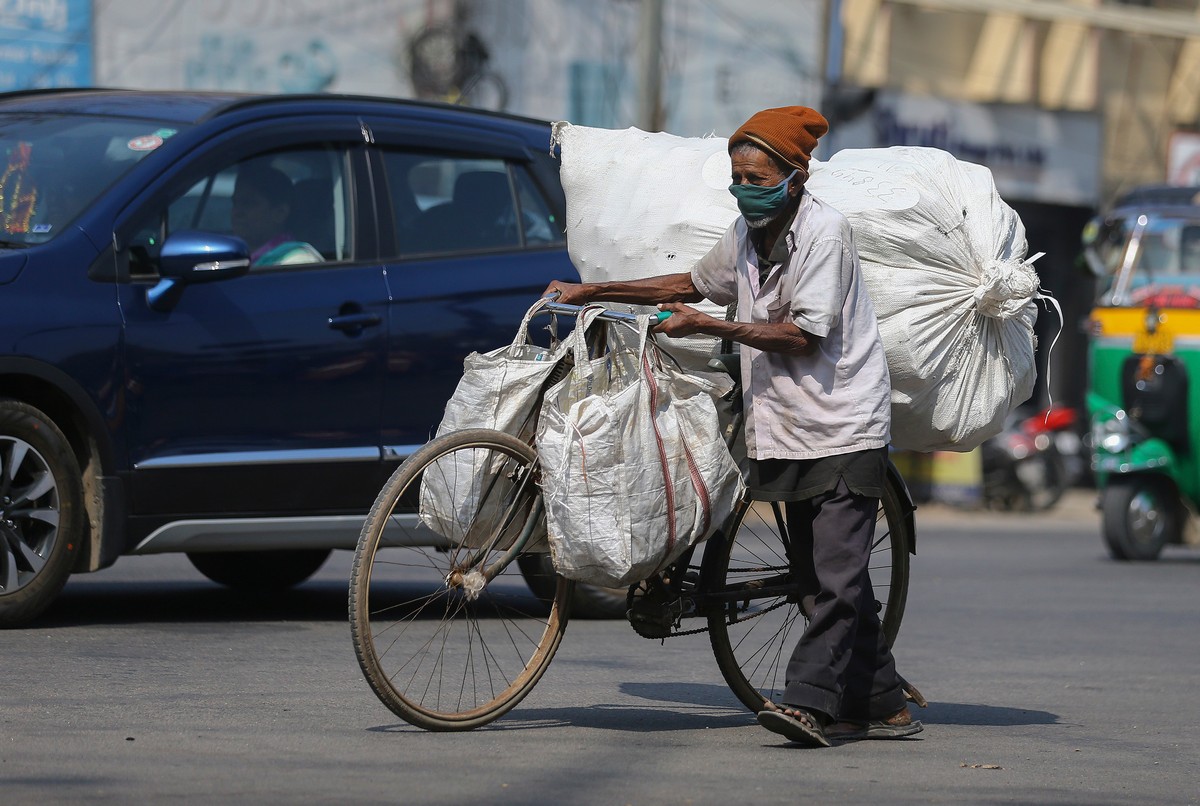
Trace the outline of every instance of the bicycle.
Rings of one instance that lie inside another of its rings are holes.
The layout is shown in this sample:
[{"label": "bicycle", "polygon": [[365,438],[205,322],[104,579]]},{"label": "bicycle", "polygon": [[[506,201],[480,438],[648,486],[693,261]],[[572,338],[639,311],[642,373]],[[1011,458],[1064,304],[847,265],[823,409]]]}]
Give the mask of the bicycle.
[{"label": "bicycle", "polygon": [[[549,665],[565,634],[573,582],[558,576],[532,588],[543,590],[544,600],[530,596],[523,577],[547,549],[536,452],[529,440],[498,431],[475,429],[438,436],[408,458],[386,482],[366,520],[356,549],[349,592],[351,630],[358,662],[371,689],[392,712],[413,725],[433,731],[469,730],[486,724],[510,711],[532,690]],[[654,640],[708,631],[719,670],[737,698],[753,712],[772,707],[783,693],[783,670],[795,640],[789,636],[805,616],[804,592],[788,561],[786,521],[781,503],[755,501],[746,496],[720,529],[657,574],[628,589],[628,618],[636,632]],[[901,476],[889,461],[869,568],[886,637],[894,645],[907,598],[910,553],[915,553],[914,505]],[[456,512],[458,529],[450,538],[422,526],[418,512],[422,480],[428,476],[452,489],[464,482],[471,490],[469,511]],[[725,434],[730,443],[741,429],[740,391],[734,390],[735,411]],[[545,312],[573,314],[580,308],[552,302]],[[632,315],[609,310],[601,319],[628,322]],[[562,366],[542,390],[570,370]],[[704,626],[684,628],[689,619],[704,620]],[[698,564],[692,562],[699,545],[705,547]],[[723,366],[732,371],[730,356],[723,356]]]}]

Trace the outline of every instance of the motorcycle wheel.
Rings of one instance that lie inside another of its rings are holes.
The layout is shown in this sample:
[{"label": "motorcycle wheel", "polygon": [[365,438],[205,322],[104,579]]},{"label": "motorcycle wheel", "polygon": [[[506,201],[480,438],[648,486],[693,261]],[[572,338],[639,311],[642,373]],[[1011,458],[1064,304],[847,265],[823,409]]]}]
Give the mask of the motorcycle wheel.
[{"label": "motorcycle wheel", "polygon": [[1183,512],[1176,493],[1167,480],[1152,476],[1135,476],[1112,481],[1104,488],[1101,498],[1103,535],[1111,557],[1117,560],[1149,561],[1157,559],[1166,543],[1180,542],[1183,525]]},{"label": "motorcycle wheel", "polygon": [[1013,472],[1021,483],[1022,493],[1026,510],[1037,512],[1049,510],[1059,502],[1065,492],[1066,486],[1066,470],[1060,454],[1053,450],[1049,450],[1034,455],[1017,463]]}]

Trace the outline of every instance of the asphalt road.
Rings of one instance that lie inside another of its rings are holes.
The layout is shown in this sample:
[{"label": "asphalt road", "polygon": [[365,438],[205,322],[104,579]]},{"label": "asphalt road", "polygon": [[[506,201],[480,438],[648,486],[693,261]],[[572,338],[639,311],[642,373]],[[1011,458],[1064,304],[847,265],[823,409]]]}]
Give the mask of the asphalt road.
[{"label": "asphalt road", "polygon": [[723,685],[704,635],[658,643],[639,638],[622,622],[572,621],[560,652],[539,687],[510,716],[469,734],[429,734],[402,724],[373,697],[355,663],[344,611],[349,556],[335,557],[315,579],[285,596],[257,601],[240,599],[201,578],[182,557],[125,558],[106,571],[74,579],[50,613],[32,628],[0,633],[0,803],[138,802],[603,804],[858,803],[1200,804],[1196,691],[1200,678],[1200,549],[1177,549],[1155,564],[1120,564],[1107,560],[1086,492],[1044,517],[961,512],[934,506],[921,508],[909,604],[896,651],[901,670],[929,698],[924,732],[906,741],[849,743],[827,750],[800,749],[759,728]]}]

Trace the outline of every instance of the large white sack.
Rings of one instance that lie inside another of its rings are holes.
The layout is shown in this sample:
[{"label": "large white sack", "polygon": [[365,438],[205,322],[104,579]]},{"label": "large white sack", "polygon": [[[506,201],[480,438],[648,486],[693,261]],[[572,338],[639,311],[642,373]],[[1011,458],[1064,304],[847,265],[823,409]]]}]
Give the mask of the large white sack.
[{"label": "large white sack", "polygon": [[[1030,396],[1035,378],[1033,327],[1038,278],[1023,259],[1027,248],[1020,219],[998,195],[988,168],[960,161],[939,149],[899,147],[840,151],[827,162],[811,161],[810,191],[848,216],[863,265],[864,277],[877,312],[892,381],[892,446],[912,450],[969,450],[1000,430],[1009,411]],[[633,129],[613,130],[556,123],[553,140],[561,146],[561,175],[567,201],[567,237],[570,257],[585,281],[633,279],[687,270],[710,249],[739,214],[728,188],[731,173],[726,137],[688,138]],[[707,353],[712,340],[699,343],[699,353]],[[712,304],[705,309],[715,316],[724,312]]]},{"label": "large white sack", "polygon": [[[554,124],[551,143],[561,146],[560,176],[566,196],[568,254],[584,282],[629,280],[687,271],[719,240],[738,213],[736,202],[728,191],[730,168],[726,137],[686,138],[664,133],[650,133],[634,128],[619,130],[588,127],[559,122]],[[688,366],[705,366],[718,341],[709,337],[695,336],[682,339],[659,338],[662,344]],[[706,301],[693,306],[711,315],[724,318],[726,309]],[[642,306],[628,306],[638,314],[652,310]]]},{"label": "large white sack", "polygon": [[813,167],[808,189],[849,218],[887,355],[892,387],[892,443],[895,448],[918,450],[969,450],[1000,431],[1009,412],[1031,395],[1036,378],[1034,329],[1039,278],[1025,258],[1027,249],[1024,227],[1016,213],[1000,197],[988,168],[958,160],[947,152],[929,147],[846,150]]}]

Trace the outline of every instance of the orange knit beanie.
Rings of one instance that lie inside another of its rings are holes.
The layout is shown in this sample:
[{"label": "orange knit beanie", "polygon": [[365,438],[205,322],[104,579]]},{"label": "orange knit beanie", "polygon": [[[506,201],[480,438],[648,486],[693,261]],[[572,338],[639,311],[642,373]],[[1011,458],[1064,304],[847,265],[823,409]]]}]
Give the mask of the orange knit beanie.
[{"label": "orange knit beanie", "polygon": [[807,176],[809,160],[819,138],[827,132],[829,127],[828,121],[816,110],[802,106],[789,106],[763,110],[754,114],[729,138],[730,151],[739,143],[748,141],[763,148],[790,166],[801,169]]}]

